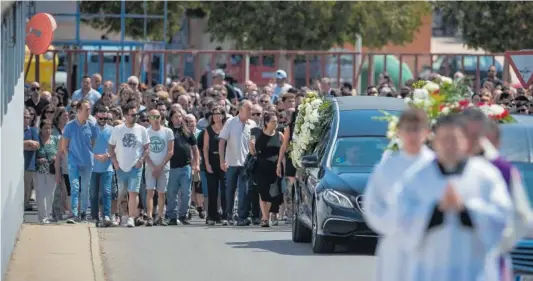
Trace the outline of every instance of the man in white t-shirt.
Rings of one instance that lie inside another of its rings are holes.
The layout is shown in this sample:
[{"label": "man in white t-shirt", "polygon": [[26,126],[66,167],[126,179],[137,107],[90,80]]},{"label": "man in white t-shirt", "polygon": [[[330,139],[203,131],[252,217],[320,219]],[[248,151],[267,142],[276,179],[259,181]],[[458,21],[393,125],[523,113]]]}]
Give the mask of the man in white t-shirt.
[{"label": "man in white t-shirt", "polygon": [[[119,191],[119,198],[123,198],[123,194],[127,191],[129,196],[128,203],[128,213],[126,226],[131,227],[135,227],[134,219],[137,215],[138,197],[141,181],[143,163],[150,151],[150,140],[146,128],[136,123],[138,116],[136,105],[132,103],[128,103],[123,108],[125,123],[121,125],[114,127],[109,142],[109,151],[117,176],[117,180]],[[126,219],[124,210],[120,210],[123,216],[121,223],[123,226]]]},{"label": "man in white t-shirt", "polygon": [[156,188],[158,193],[158,218],[155,224],[163,226],[167,225],[164,218],[165,195],[169,179],[170,161],[173,154],[174,146],[174,134],[171,129],[161,125],[161,115],[158,110],[152,109],[149,113],[149,119],[152,127],[148,129],[148,133],[150,140],[150,151],[148,157],[146,158],[145,175],[147,195],[146,200],[146,208],[148,219],[145,226],[151,226],[154,224],[153,217],[153,199]]}]

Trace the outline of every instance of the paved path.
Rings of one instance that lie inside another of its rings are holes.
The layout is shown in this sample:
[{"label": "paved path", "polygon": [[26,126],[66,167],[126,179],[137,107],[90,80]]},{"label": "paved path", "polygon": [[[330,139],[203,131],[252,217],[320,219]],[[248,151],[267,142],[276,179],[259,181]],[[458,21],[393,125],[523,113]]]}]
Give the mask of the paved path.
[{"label": "paved path", "polygon": [[302,280],[308,281],[341,280],[373,280],[375,268],[375,260],[369,246],[364,252],[340,253],[329,255],[313,255],[309,244],[295,244],[290,239],[291,235],[289,226],[273,227],[269,229],[254,227],[207,227],[199,221],[194,221],[193,225],[185,226],[123,228],[98,228],[107,281],[139,281],[152,280],[163,281],[170,280],[206,281],[219,280],[287,281]]},{"label": "paved path", "polygon": [[82,281],[104,281],[101,257],[99,252],[98,235],[96,229],[87,224],[83,225],[51,225],[23,224],[7,271],[4,280],[9,281]]}]

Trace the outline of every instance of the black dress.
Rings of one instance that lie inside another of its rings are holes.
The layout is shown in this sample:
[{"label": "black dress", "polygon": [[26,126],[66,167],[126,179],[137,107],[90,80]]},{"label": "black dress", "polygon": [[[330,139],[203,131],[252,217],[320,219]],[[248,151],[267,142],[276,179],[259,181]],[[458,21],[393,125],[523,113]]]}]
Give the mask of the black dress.
[{"label": "black dress", "polygon": [[[286,158],[285,165],[285,171],[284,175],[288,177],[295,177],[296,175],[296,171],[297,171],[293,164],[292,160],[290,156],[290,154],[287,150],[285,160]],[[290,131],[289,134],[289,144],[291,140],[292,142],[294,132],[295,124],[297,114],[295,111],[292,116],[290,125],[289,126]]]},{"label": "black dress", "polygon": [[255,148],[257,155],[257,160],[254,174],[253,175],[253,180],[262,201],[271,202],[279,195],[278,178],[276,173],[277,163],[279,156],[279,152],[282,144],[280,134],[276,131],[274,135],[270,136],[261,131],[256,138]]}]

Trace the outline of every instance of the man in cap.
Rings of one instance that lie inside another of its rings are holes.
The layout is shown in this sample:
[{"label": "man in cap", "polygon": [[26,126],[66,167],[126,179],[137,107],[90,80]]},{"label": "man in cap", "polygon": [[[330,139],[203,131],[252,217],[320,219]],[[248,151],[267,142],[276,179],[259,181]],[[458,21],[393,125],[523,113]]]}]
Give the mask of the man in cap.
[{"label": "man in cap", "polygon": [[287,83],[287,74],[284,70],[278,69],[280,70],[277,70],[275,75],[276,79],[276,85],[274,89],[273,88],[273,93],[271,99],[272,103],[276,102],[277,99],[282,95],[288,91],[288,90],[293,87],[291,85]]}]

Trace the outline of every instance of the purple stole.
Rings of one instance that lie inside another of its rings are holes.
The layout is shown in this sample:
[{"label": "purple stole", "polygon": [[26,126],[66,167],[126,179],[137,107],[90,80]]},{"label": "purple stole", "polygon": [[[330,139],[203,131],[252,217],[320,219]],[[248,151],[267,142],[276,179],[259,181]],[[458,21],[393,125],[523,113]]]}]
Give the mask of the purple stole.
[{"label": "purple stole", "polygon": [[[489,160],[500,172],[502,176],[506,183],[509,193],[511,193],[511,176],[512,164],[506,160],[499,156],[495,159]],[[501,269],[500,276],[500,280],[507,281],[507,277],[509,273],[506,271],[512,270],[506,263],[505,257],[501,256],[499,259],[499,264]]]},{"label": "purple stole", "polygon": [[507,185],[509,192],[511,192],[511,176],[512,164],[506,160],[501,157],[497,158],[489,161],[500,171],[500,172]]}]

